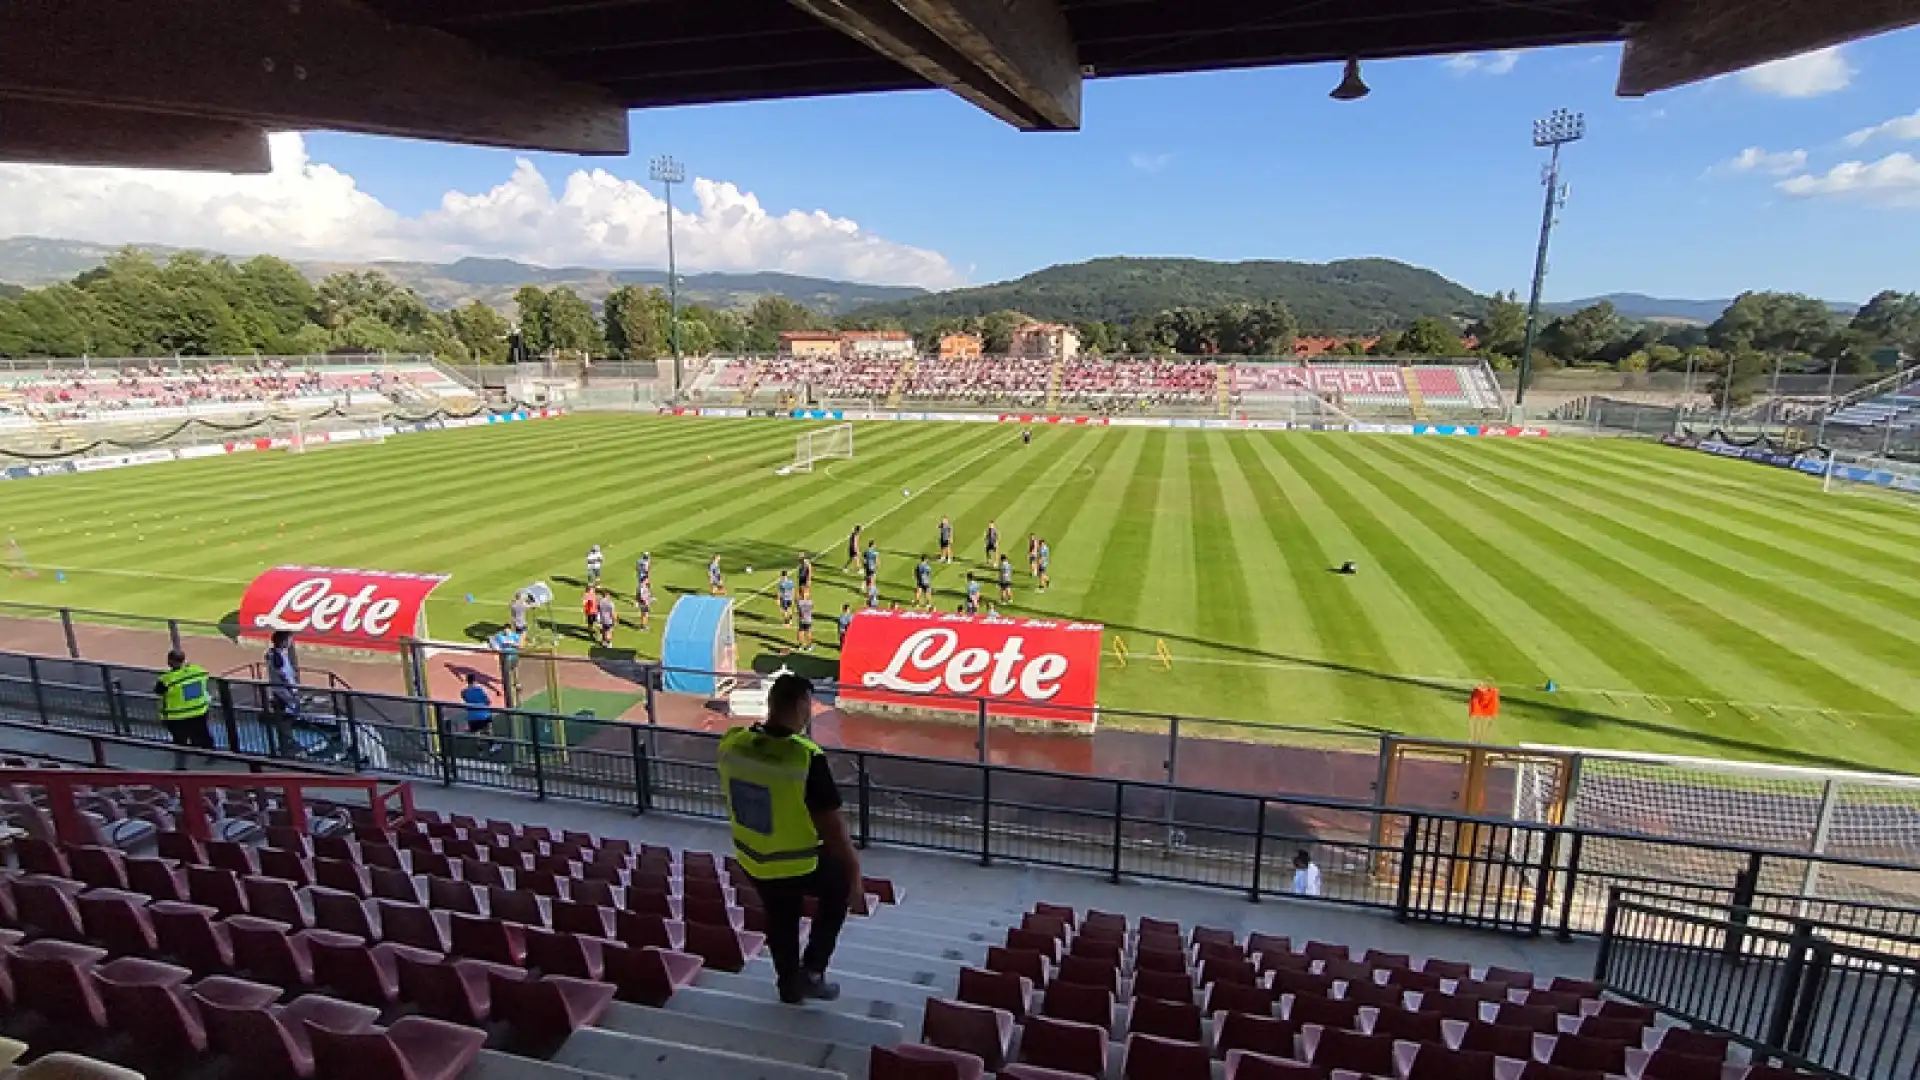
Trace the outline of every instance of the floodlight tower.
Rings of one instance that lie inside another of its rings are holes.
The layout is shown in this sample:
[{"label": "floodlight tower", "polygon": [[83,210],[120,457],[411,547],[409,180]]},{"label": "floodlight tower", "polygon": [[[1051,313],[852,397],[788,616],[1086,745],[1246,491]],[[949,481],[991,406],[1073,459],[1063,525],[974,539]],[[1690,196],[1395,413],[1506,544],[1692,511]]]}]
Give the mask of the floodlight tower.
[{"label": "floodlight tower", "polygon": [[668,155],[661,155],[652,159],[649,170],[651,180],[663,184],[667,209],[667,242],[670,309],[670,337],[673,360],[673,397],[676,402],[680,400],[682,392],[682,359],[678,330],[677,285],[678,278],[675,261],[674,234],[673,185],[685,181],[685,164]]},{"label": "floodlight tower", "polygon": [[1550,161],[1543,175],[1546,192],[1514,403],[1516,411],[1522,406],[1531,370],[1532,354],[1537,335],[1538,319],[1547,264],[1550,238],[1557,210],[1564,205],[1567,191],[1560,178],[1560,153],[1563,146],[1580,140],[1585,134],[1584,114],[1559,109],[1533,124],[1533,146],[1551,148]]}]

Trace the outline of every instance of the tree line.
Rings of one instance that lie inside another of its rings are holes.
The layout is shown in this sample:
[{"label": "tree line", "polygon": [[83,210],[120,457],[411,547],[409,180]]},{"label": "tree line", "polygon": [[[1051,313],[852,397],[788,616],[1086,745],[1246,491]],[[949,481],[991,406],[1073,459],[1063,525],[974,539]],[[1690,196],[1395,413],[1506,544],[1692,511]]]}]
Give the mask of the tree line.
[{"label": "tree line", "polygon": [[[515,295],[515,320],[477,301],[436,312],[416,293],[377,271],[342,271],[312,283],[288,261],[265,255],[238,261],[185,250],[160,261],[136,248],[125,248],[67,282],[34,289],[0,287],[0,357],[307,355],[336,352],[418,353],[461,364],[505,363],[510,357],[510,334],[518,325],[530,354],[646,360],[670,353],[673,327],[669,300],[661,290],[626,286],[613,291],[598,310],[569,288],[523,288]],[[766,295],[742,313],[683,304],[677,320],[682,353],[775,351],[781,331],[829,327],[832,322],[784,298]]]}]

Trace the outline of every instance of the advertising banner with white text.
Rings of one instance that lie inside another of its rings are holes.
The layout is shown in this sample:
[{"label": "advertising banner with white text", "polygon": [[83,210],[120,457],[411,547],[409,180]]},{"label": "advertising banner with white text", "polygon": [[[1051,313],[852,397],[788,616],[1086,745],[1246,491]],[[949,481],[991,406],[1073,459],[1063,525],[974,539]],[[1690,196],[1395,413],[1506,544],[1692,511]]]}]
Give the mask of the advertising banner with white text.
[{"label": "advertising banner with white text", "polygon": [[971,712],[974,698],[988,698],[990,712],[997,716],[1093,723],[1104,626],[1092,623],[897,611],[868,610],[855,615],[842,650],[839,675],[840,700]]},{"label": "advertising banner with white text", "polygon": [[431,592],[448,578],[444,575],[281,565],[264,571],[247,586],[238,611],[241,635],[266,638],[278,629],[292,632],[298,641],[397,653],[407,637],[425,637],[424,604]]}]

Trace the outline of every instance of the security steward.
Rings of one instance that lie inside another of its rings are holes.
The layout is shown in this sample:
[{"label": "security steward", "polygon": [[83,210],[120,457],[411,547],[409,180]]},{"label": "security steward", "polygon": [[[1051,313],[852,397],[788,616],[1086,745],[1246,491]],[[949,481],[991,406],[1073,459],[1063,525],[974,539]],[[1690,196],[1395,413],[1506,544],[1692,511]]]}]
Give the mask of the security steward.
[{"label": "security steward", "polygon": [[[208,724],[211,696],[209,673],[202,667],[189,663],[181,650],[175,649],[167,654],[168,669],[158,677],[154,689],[159,701],[159,714],[176,746],[213,750],[214,744]],[[175,760],[184,766],[184,754],[178,754]]]},{"label": "security steward", "polygon": [[[822,748],[805,736],[811,718],[812,686],[805,677],[786,673],[769,690],[767,719],[762,725],[731,730],[718,745],[717,767],[726,796],[737,859],[750,877],[767,913],[767,940],[782,1002],[834,1001],[841,991],[824,977],[856,891],[862,888],[860,864],[841,811],[842,800]],[[800,947],[800,925],[806,896],[818,900],[804,956]]]}]

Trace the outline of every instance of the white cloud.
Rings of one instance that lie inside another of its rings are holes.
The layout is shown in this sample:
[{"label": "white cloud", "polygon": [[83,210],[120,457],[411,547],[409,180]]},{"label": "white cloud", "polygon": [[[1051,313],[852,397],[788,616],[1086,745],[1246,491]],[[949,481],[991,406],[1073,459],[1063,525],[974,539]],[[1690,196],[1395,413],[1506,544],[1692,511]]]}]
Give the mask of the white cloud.
[{"label": "white cloud", "polygon": [[1857,148],[1875,139],[1884,138],[1899,141],[1909,141],[1920,140],[1920,109],[1913,113],[1897,117],[1875,125],[1852,132],[1843,141],[1847,146]]},{"label": "white cloud", "polygon": [[1708,170],[1708,174],[1761,172],[1777,176],[1784,176],[1802,172],[1806,166],[1809,154],[1803,149],[1769,152],[1758,146],[1746,148],[1729,160],[1717,164]]},{"label": "white cloud", "polygon": [[1497,76],[1508,74],[1515,68],[1520,57],[1519,50],[1502,50],[1489,53],[1463,54],[1451,56],[1443,62],[1445,67],[1459,75],[1479,74]]},{"label": "white cloud", "polygon": [[1757,92],[1785,98],[1802,98],[1818,96],[1846,89],[1857,69],[1845,56],[1838,45],[1759,65],[1740,72],[1738,77],[1742,84]]},{"label": "white cloud", "polygon": [[1905,152],[1897,152],[1873,162],[1851,161],[1840,163],[1823,173],[1795,176],[1781,181],[1775,186],[1784,193],[1803,198],[1823,197],[1852,199],[1879,205],[1905,207],[1920,207],[1920,161]]},{"label": "white cloud", "polygon": [[1174,155],[1170,153],[1162,153],[1152,154],[1141,152],[1134,152],[1129,157],[1129,161],[1133,168],[1144,172],[1155,173],[1162,171],[1173,161]]},{"label": "white cloud", "polygon": [[[108,243],[143,242],[309,258],[446,260],[471,255],[516,258],[549,266],[656,267],[665,263],[666,210],[663,200],[647,187],[597,168],[576,170],[555,190],[529,160],[519,158],[506,181],[481,192],[447,191],[436,208],[413,217],[396,211],[359,187],[352,176],[309,158],[299,134],[273,135],[273,171],[260,176],[0,164],[0,236],[28,234]],[[943,255],[874,236],[852,220],[819,210],[773,213],[733,183],[696,177],[690,185],[693,205],[677,199],[675,244],[678,265],[685,270],[772,270],[873,282],[948,287],[963,279]]]}]

